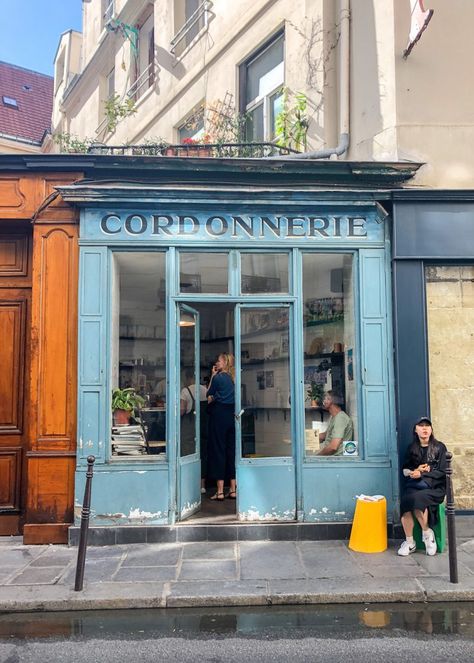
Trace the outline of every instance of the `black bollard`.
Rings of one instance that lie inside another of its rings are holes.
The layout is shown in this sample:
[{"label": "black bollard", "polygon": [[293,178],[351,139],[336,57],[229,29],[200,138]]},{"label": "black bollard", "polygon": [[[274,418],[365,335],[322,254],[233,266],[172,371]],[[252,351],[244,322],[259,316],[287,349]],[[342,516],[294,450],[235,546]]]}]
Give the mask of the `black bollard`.
[{"label": "black bollard", "polygon": [[452,457],[452,453],[447,452],[446,457],[447,464],[446,471],[446,507],[447,519],[449,560],[450,582],[453,583],[458,583],[457,549],[456,548],[455,515],[454,496],[453,492],[452,477],[453,470],[451,465]]},{"label": "black bollard", "polygon": [[95,456],[91,455],[87,457],[87,464],[86,479],[83,504],[81,514],[81,525],[78,552],[74,591],[82,591],[86,556],[88,532],[90,512],[92,479],[93,477],[93,467],[95,460]]}]

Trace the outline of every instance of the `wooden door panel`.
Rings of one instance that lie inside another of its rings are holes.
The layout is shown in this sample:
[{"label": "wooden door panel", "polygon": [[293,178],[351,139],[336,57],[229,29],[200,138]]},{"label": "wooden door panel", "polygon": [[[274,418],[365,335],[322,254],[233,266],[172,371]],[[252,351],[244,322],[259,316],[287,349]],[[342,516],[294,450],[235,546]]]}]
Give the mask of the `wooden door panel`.
[{"label": "wooden door panel", "polygon": [[23,391],[24,379],[25,337],[27,306],[27,300],[25,295],[16,299],[7,299],[8,291],[4,293],[0,292],[0,339],[2,339],[0,347],[0,444],[2,444],[2,436],[21,435],[23,427],[23,416],[24,396]]},{"label": "wooden door panel", "polygon": [[21,450],[17,449],[0,449],[0,510],[3,512],[10,510],[19,510],[20,506],[20,486],[21,464]]},{"label": "wooden door panel", "polygon": [[0,278],[9,277],[27,276],[28,272],[28,237],[24,235],[12,234],[0,236]]}]

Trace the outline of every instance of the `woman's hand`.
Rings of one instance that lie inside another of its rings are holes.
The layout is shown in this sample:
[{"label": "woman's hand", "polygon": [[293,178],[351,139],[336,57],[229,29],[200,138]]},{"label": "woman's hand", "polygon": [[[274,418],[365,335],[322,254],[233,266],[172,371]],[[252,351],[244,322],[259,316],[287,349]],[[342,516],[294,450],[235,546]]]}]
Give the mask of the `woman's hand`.
[{"label": "woman's hand", "polygon": [[426,464],[420,464],[416,470],[417,471],[418,471],[421,473],[430,471],[430,467],[429,465],[425,463]]},{"label": "woman's hand", "polygon": [[410,478],[414,479],[418,479],[421,478],[421,471],[418,469],[414,470],[413,470],[410,475]]}]

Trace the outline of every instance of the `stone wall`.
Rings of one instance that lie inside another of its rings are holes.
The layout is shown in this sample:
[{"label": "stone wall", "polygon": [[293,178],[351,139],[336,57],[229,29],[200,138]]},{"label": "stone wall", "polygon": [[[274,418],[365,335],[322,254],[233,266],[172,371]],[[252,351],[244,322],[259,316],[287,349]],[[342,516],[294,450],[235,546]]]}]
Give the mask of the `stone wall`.
[{"label": "stone wall", "polygon": [[474,408],[474,266],[431,266],[426,268],[426,295],[427,309],[431,413],[436,437],[445,442],[453,454],[454,484],[456,507],[462,509],[474,509],[474,430],[472,419]]}]

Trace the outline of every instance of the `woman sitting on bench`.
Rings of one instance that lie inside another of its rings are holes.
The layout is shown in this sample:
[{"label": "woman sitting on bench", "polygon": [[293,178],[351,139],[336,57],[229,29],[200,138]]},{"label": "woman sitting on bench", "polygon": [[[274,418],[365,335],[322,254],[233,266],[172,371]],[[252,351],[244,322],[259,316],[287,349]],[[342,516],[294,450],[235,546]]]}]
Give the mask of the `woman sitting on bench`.
[{"label": "woman sitting on bench", "polygon": [[434,533],[430,526],[437,522],[439,505],[444,501],[446,493],[446,446],[434,437],[431,420],[426,417],[422,417],[415,424],[413,430],[413,440],[407,451],[403,471],[405,483],[401,499],[401,520],[406,539],[401,545],[398,551],[398,555],[407,556],[416,550],[416,544],[413,537],[414,523],[413,513],[420,525],[422,530],[422,539],[425,546],[427,555],[435,555],[437,551],[437,546]]}]

